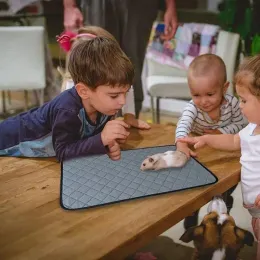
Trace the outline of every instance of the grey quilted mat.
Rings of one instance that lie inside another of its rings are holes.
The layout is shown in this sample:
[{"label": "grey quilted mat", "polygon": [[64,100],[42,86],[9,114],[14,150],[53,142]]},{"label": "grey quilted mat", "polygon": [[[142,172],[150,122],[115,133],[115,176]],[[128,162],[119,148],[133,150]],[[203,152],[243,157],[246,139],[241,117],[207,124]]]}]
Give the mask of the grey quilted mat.
[{"label": "grey quilted mat", "polygon": [[217,177],[213,175],[210,171],[193,158],[182,168],[171,168],[158,171],[140,171],[141,162],[149,155],[165,152],[169,150],[175,150],[175,146],[163,146],[159,147],[147,148],[123,151],[122,152],[120,161],[113,161],[109,159],[107,155],[91,156],[78,158],[65,161],[62,165],[61,192],[61,205],[66,209],[77,209],[86,208],[138,198],[152,195],[156,195],[166,193],[188,189],[215,183],[217,182]]}]

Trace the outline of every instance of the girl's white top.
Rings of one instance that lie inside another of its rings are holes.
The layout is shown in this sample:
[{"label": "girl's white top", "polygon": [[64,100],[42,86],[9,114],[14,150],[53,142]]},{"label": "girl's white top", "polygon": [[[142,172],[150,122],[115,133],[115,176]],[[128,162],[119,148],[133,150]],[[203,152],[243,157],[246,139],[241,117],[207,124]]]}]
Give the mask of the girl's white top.
[{"label": "girl's white top", "polygon": [[244,203],[249,209],[250,214],[254,217],[260,217],[260,209],[254,208],[253,206],[255,202],[256,198],[260,193],[260,135],[254,135],[253,132],[257,125],[255,124],[249,123],[248,126],[239,132],[240,139],[241,145],[241,155],[240,162],[242,166],[241,170],[241,174],[242,194]]},{"label": "girl's white top", "polygon": [[[135,110],[134,95],[134,91],[132,85],[129,91],[126,96],[126,104],[123,106],[122,111],[123,115],[128,113],[131,114],[135,115]],[[66,85],[66,90],[72,88],[74,86],[74,82],[71,80],[67,80]]]}]

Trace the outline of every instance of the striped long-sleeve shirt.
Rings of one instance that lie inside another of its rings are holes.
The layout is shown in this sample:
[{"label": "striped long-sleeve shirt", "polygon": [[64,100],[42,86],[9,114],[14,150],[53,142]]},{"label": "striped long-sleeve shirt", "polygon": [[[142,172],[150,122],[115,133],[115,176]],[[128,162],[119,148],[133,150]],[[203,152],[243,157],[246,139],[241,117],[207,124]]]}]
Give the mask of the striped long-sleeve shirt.
[{"label": "striped long-sleeve shirt", "polygon": [[184,137],[188,135],[192,132],[203,136],[203,129],[217,129],[224,134],[233,134],[237,133],[247,125],[247,120],[243,116],[239,107],[239,102],[237,98],[233,96],[226,94],[225,98],[227,102],[221,106],[220,113],[221,113],[220,118],[218,122],[214,123],[207,113],[197,108],[193,101],[190,101],[184,110],[181,117],[178,122],[176,132],[176,138]]}]

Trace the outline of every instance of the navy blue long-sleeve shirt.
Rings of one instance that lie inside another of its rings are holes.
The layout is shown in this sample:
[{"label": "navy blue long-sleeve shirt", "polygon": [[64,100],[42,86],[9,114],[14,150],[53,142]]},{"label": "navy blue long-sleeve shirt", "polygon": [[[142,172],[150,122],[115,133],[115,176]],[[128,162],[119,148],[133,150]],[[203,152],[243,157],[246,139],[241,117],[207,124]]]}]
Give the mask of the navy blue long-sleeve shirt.
[{"label": "navy blue long-sleeve shirt", "polygon": [[93,124],[88,118],[83,107],[81,100],[74,87],[73,88],[63,92],[53,100],[40,107],[7,119],[0,124],[0,155],[11,156],[40,157],[48,157],[56,155],[59,161],[79,156],[98,154],[104,154],[108,152],[101,141],[101,132],[106,124],[112,117],[100,114],[97,116],[97,123]]}]

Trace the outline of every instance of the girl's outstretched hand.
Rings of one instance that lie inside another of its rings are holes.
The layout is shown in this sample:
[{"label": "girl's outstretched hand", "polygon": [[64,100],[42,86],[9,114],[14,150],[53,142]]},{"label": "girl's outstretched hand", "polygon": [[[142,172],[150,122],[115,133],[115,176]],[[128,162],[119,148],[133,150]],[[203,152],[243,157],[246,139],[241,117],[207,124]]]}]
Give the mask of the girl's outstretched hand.
[{"label": "girl's outstretched hand", "polygon": [[204,136],[199,136],[201,137],[185,137],[177,139],[177,142],[187,143],[188,144],[193,145],[195,149],[201,148],[202,147],[206,145],[207,144],[205,139]]}]

